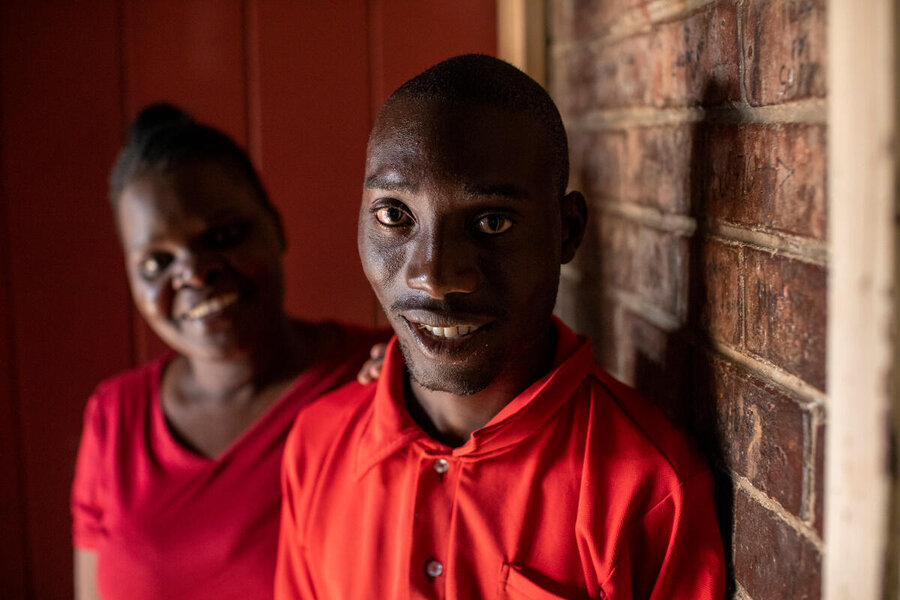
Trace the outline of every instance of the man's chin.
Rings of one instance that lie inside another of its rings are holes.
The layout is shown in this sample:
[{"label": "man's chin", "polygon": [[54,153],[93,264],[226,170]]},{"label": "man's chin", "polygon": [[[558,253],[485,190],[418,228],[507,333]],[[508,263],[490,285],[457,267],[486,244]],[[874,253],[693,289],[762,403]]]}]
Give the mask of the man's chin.
[{"label": "man's chin", "polygon": [[421,387],[431,391],[442,392],[460,396],[466,396],[475,394],[485,389],[492,382],[496,375],[492,370],[465,365],[442,364],[430,363],[423,366],[420,362],[425,360],[420,357],[414,357],[405,345],[401,342],[400,347],[412,380]]}]

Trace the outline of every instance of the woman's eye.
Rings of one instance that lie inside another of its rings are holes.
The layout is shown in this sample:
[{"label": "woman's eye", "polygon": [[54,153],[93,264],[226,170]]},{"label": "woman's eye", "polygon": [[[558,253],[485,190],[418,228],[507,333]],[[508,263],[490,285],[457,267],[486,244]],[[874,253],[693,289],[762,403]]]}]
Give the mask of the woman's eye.
[{"label": "woman's eye", "polygon": [[172,261],[172,256],[167,253],[154,253],[141,261],[139,265],[140,274],[146,279],[152,279],[159,275]]},{"label": "woman's eye", "polygon": [[207,233],[206,238],[209,247],[216,249],[226,249],[239,244],[246,238],[250,227],[243,223],[236,223],[228,225],[214,228]]},{"label": "woman's eye", "polygon": [[391,227],[406,225],[411,222],[409,215],[399,207],[391,206],[378,208],[375,212],[376,219],[383,225]]},{"label": "woman's eye", "polygon": [[489,215],[485,215],[478,220],[476,226],[480,232],[493,235],[502,233],[508,230],[512,225],[512,221],[508,218],[501,215],[493,214]]}]

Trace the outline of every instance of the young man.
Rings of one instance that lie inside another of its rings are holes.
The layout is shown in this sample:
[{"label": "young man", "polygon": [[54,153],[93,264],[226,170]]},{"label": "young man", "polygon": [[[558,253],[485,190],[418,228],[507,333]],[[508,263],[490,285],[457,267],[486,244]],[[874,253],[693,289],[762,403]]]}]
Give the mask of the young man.
[{"label": "young man", "polygon": [[300,415],[286,447],[283,470],[284,499],[276,587],[277,598],[359,599],[628,598],[704,600],[724,597],[724,562],[714,506],[711,474],[683,437],[648,403],[594,365],[589,343],[552,316],[561,265],[573,258],[586,224],[585,201],[579,192],[566,192],[568,165],[566,136],[559,114],[545,90],[517,69],[489,56],[469,55],[446,60],[404,84],[386,101],[370,136],[359,228],[359,246],[364,270],[396,333],[387,350],[381,378],[375,385],[352,384],[318,401]]}]

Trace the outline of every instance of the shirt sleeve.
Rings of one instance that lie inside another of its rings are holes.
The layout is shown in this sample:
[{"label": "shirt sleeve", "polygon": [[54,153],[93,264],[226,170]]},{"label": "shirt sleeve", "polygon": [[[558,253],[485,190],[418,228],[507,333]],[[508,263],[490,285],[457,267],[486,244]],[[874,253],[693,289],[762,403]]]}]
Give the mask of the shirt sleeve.
[{"label": "shirt sleeve", "polygon": [[619,556],[603,587],[607,598],[663,600],[722,600],[725,595],[725,571],[723,550],[714,502],[712,473],[706,469],[683,483],[627,528]]},{"label": "shirt sleeve", "polygon": [[305,556],[305,551],[301,542],[302,536],[297,518],[296,501],[300,488],[299,478],[297,441],[298,431],[296,425],[287,439],[282,466],[282,505],[274,591],[275,600],[294,600],[298,599],[311,600],[316,598]]},{"label": "shirt sleeve", "polygon": [[106,536],[106,528],[104,523],[103,480],[104,453],[103,448],[106,435],[106,428],[101,414],[99,397],[95,394],[88,401],[84,414],[82,434],[77,457],[76,466],[70,501],[70,506],[73,522],[73,543],[76,548],[95,549]]}]

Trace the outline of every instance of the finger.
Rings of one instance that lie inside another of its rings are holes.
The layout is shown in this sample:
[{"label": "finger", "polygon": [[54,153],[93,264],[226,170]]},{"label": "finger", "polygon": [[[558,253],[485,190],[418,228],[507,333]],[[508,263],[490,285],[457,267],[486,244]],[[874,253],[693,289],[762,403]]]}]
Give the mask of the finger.
[{"label": "finger", "polygon": [[357,381],[361,384],[366,385],[372,381],[371,370],[371,361],[367,361],[361,368],[357,375]]}]

